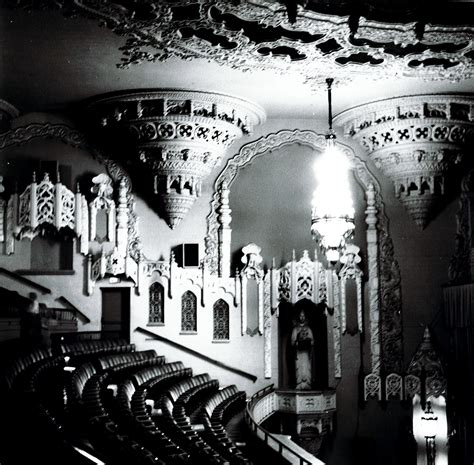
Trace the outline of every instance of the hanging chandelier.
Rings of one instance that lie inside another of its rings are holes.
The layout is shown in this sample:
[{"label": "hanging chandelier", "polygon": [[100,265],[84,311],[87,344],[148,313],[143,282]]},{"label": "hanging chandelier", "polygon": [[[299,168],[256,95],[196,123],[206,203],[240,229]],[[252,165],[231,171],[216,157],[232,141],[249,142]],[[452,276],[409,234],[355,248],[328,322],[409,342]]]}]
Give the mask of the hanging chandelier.
[{"label": "hanging chandelier", "polygon": [[329,129],[326,135],[326,148],[314,165],[314,169],[317,182],[317,186],[313,196],[312,205],[312,219],[311,232],[329,262],[335,263],[339,260],[340,252],[346,241],[351,235],[355,227],[354,220],[354,210],[348,175],[351,167],[346,157],[336,146],[336,135],[332,127],[332,99],[331,91],[333,78],[326,79],[328,95],[328,119]]}]

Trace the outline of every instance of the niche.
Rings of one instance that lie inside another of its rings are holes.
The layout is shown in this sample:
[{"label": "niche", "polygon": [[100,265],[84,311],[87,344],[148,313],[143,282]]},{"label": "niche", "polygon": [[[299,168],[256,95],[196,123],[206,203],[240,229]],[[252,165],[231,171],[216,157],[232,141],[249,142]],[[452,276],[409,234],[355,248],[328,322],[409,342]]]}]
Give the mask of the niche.
[{"label": "niche", "polygon": [[279,385],[281,389],[296,389],[296,372],[295,357],[296,353],[295,349],[291,344],[291,337],[293,330],[299,319],[300,312],[304,310],[309,328],[311,329],[314,339],[314,345],[312,349],[311,366],[311,390],[321,390],[328,387],[328,360],[327,337],[327,321],[324,304],[314,304],[311,300],[303,299],[293,305],[283,300],[279,306],[279,317],[278,321],[279,333],[279,372],[280,374]]}]

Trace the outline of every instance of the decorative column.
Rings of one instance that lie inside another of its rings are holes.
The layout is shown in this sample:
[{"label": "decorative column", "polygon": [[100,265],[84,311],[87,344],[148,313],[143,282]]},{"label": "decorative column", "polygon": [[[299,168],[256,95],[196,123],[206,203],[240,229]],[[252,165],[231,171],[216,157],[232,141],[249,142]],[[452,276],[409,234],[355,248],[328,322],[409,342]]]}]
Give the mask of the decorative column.
[{"label": "decorative column", "polygon": [[[38,225],[38,208],[37,189],[37,185],[36,174],[37,173],[33,172],[33,177],[29,192],[26,190],[24,194],[20,195],[20,222],[22,222],[21,216],[23,211],[23,207],[27,207],[28,200],[30,209],[27,213],[29,216],[29,225],[32,231],[34,231]],[[45,173],[44,181],[49,182],[49,177],[47,173]]]},{"label": "decorative column", "polygon": [[231,214],[231,210],[229,206],[229,191],[227,183],[223,182],[220,186],[218,193],[220,200],[220,205],[218,209],[218,215],[219,229],[218,234],[219,244],[218,248],[219,258],[218,262],[219,266],[218,272],[220,277],[224,277],[226,278],[230,276],[231,256],[231,238],[232,230],[230,226],[232,219]]},{"label": "decorative column", "polygon": [[343,265],[338,274],[339,278],[341,314],[342,332],[344,334],[348,331],[347,322],[346,284],[348,280],[353,280],[356,285],[357,313],[357,331],[361,333],[363,332],[363,321],[362,298],[362,276],[363,274],[358,265],[360,263],[361,259],[359,255],[360,248],[353,244],[347,244],[343,251],[340,261]]},{"label": "decorative column", "polygon": [[131,161],[138,170],[141,183],[143,176],[151,172],[154,191],[158,196],[157,210],[171,229],[177,227],[201,192],[202,181],[222,159],[227,149],[233,141],[250,132],[254,125],[264,122],[265,116],[262,108],[245,100],[222,94],[181,90],[156,90],[147,92],[127,92],[111,97],[100,97],[88,107],[96,123],[112,140],[119,139],[133,147]]},{"label": "decorative column", "polygon": [[345,135],[354,138],[363,145],[375,163],[394,183],[395,193],[417,225],[423,229],[436,214],[442,198],[446,193],[446,176],[459,166],[464,156],[464,152],[474,135],[474,97],[467,96],[426,94],[407,97],[401,97],[374,102],[344,111],[334,119],[335,124],[343,126]]},{"label": "decorative column", "polygon": [[2,194],[4,193],[5,189],[3,185],[3,176],[0,176],[0,243],[4,243],[5,239],[5,232],[4,230],[5,222],[6,202]]},{"label": "decorative column", "polygon": [[273,267],[272,270],[265,275],[264,282],[263,328],[264,342],[264,377],[267,379],[271,378],[272,374],[272,346],[271,342],[272,336],[272,307],[271,303],[272,297],[272,281]]},{"label": "decorative column", "polygon": [[129,213],[128,204],[126,184],[124,178],[120,182],[118,196],[118,204],[116,218],[116,244],[118,251],[121,256],[127,256],[128,238],[128,211]]},{"label": "decorative column", "polygon": [[471,463],[474,459],[474,445],[468,440],[474,436],[474,423],[471,416],[474,411],[474,374],[472,368],[474,364],[474,192],[474,170],[471,170],[464,178],[461,184],[461,193],[459,199],[459,209],[457,215],[457,228],[454,242],[455,246],[455,251],[449,267],[449,284],[443,287],[445,321],[449,334],[448,381],[451,390],[449,398],[451,402],[449,409],[451,413],[451,428],[453,435],[450,441],[453,448],[459,450],[455,459],[460,463]]},{"label": "decorative column", "polygon": [[96,194],[95,198],[89,205],[90,214],[89,212],[90,222],[89,221],[90,232],[89,241],[96,241],[96,221],[98,211],[105,210],[107,217],[107,233],[106,240],[110,242],[115,242],[115,221],[115,203],[112,197],[113,192],[112,181],[110,177],[104,173],[101,173],[93,178],[92,181],[94,185],[91,189],[92,193]]},{"label": "decorative column", "polygon": [[263,259],[260,254],[261,248],[253,243],[251,243],[241,249],[243,256],[241,260],[245,267],[240,271],[241,285],[241,334],[244,335],[247,333],[247,282],[249,279],[253,279],[257,282],[258,316],[258,330],[259,334],[263,334],[264,318],[264,273],[260,265]]},{"label": "decorative column", "polygon": [[368,269],[369,291],[369,323],[371,358],[371,372],[378,375],[380,374],[381,362],[380,323],[379,292],[378,240],[377,223],[377,213],[375,197],[375,188],[373,184],[369,184],[366,194],[367,201],[366,218],[367,230],[366,234],[367,242]]},{"label": "decorative column", "polygon": [[13,254],[15,249],[15,234],[17,233],[18,217],[18,209],[19,197],[17,192],[14,192],[10,197],[7,204],[7,223],[6,228],[5,247],[5,251],[7,255]]},{"label": "decorative column", "polygon": [[474,170],[471,170],[463,179],[461,185],[461,193],[459,199],[459,209],[456,217],[457,227],[455,239],[455,252],[450,264],[448,272],[449,274],[449,283],[455,285],[459,285],[471,283],[474,279]]},{"label": "decorative column", "polygon": [[[341,357],[342,353],[342,344],[341,337],[342,333],[341,328],[341,302],[340,289],[339,285],[334,285],[333,283],[338,281],[335,269],[329,269],[327,272],[327,281],[328,303],[328,307],[331,300],[332,304],[332,308],[334,309],[333,320],[333,334],[334,356],[334,378],[342,378],[342,361]],[[330,294],[333,294],[333,298],[329,299]]]}]

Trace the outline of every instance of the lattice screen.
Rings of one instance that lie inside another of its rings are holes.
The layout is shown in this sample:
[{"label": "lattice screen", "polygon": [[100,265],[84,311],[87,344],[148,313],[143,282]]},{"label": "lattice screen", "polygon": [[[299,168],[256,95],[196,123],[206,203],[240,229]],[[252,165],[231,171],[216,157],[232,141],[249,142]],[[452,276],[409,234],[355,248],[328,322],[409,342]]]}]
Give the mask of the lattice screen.
[{"label": "lattice screen", "polygon": [[229,325],[229,305],[222,299],[220,299],[215,302],[213,309],[213,340],[229,340],[230,336]]},{"label": "lattice screen", "polygon": [[164,324],[164,288],[159,282],[154,282],[149,289],[149,323],[154,324]]},{"label": "lattice screen", "polygon": [[182,296],[181,328],[182,332],[193,332],[197,331],[197,299],[195,294],[190,291],[186,291]]}]

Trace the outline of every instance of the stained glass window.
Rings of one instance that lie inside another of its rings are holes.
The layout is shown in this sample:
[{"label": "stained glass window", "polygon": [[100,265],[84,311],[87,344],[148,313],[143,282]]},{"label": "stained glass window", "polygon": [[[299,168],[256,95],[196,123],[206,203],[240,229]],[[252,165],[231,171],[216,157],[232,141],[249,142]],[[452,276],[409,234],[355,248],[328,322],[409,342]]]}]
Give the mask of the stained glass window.
[{"label": "stained glass window", "polygon": [[181,320],[181,330],[184,332],[193,332],[197,331],[197,299],[195,294],[190,291],[186,291],[182,296],[182,302],[181,309],[182,307]]},{"label": "stained glass window", "polygon": [[220,299],[215,302],[213,309],[213,340],[229,340],[229,305],[222,299]]},{"label": "stained glass window", "polygon": [[149,324],[164,324],[164,288],[159,282],[154,282],[149,289]]}]

